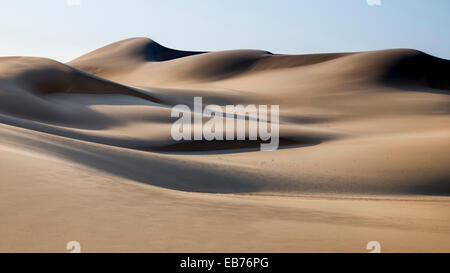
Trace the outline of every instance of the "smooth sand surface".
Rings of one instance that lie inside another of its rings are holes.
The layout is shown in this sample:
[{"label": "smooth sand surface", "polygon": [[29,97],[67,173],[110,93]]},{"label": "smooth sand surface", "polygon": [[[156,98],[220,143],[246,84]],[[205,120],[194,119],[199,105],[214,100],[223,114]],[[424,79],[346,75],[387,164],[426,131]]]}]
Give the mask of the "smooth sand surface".
[{"label": "smooth sand surface", "polygon": [[[66,252],[65,246],[68,241],[79,241],[84,252],[161,252],[366,252],[367,241],[379,241],[386,252],[450,252],[450,127],[450,62],[411,49],[400,49],[344,54],[280,55],[258,50],[237,50],[217,52],[189,52],[169,49],[147,38],[134,38],[118,42],[87,54],[66,64],[43,58],[23,57],[0,57],[0,220],[0,252]],[[170,117],[171,107],[178,104],[192,105],[194,96],[202,96],[204,104],[280,104],[280,150],[263,153],[253,141],[174,142],[169,133],[175,118]]]}]

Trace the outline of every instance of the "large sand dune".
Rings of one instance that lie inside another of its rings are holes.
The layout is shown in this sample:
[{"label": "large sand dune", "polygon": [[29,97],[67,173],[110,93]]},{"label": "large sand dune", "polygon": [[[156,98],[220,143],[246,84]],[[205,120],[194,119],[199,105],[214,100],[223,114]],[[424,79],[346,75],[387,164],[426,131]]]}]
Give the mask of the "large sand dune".
[{"label": "large sand dune", "polygon": [[[338,54],[280,55],[258,50],[237,50],[217,52],[190,52],[169,49],[147,38],[134,38],[118,42],[84,55],[66,64],[43,58],[19,57],[0,58],[0,142],[1,172],[0,213],[3,220],[0,229],[0,251],[64,251],[65,241],[78,240],[90,251],[362,251],[370,240],[381,240],[387,251],[450,251],[450,188],[449,153],[450,62],[414,50],[404,49]],[[259,152],[259,143],[252,141],[173,141],[169,131],[175,119],[170,117],[171,107],[178,104],[192,105],[194,96],[203,96],[203,104],[280,104],[280,149],[272,152]]]}]

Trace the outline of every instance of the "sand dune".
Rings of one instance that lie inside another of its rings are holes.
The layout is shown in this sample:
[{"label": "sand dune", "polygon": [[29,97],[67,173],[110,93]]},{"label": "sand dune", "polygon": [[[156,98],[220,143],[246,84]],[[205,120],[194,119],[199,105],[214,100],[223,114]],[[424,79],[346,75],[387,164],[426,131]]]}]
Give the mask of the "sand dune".
[{"label": "sand dune", "polygon": [[[52,235],[69,240],[63,230],[89,245],[91,251],[256,251],[365,251],[364,242],[382,237],[390,251],[449,251],[450,225],[448,218],[450,188],[449,155],[450,62],[411,49],[399,49],[352,53],[299,55],[283,55],[257,50],[236,50],[217,52],[191,52],[169,49],[147,38],[135,38],[117,42],[84,55],[66,64],[43,58],[21,57],[0,57],[0,127],[2,171],[1,213],[8,224],[1,227],[0,251],[35,250],[40,248],[26,246],[26,240],[45,231],[43,226],[23,234],[18,227],[36,226],[37,217],[44,223],[53,223]],[[170,117],[171,107],[180,103],[192,106],[194,96],[203,96],[203,104],[280,104],[280,150],[261,153],[258,141],[173,141],[169,131],[175,119]],[[108,243],[114,232],[101,233],[105,222],[111,231],[124,230],[127,234],[122,242]],[[215,228],[225,225],[228,229],[215,239],[205,225]],[[31,239],[46,247],[48,251],[57,251],[57,244]],[[66,210],[75,216],[86,218],[77,224],[62,214]],[[212,244],[203,246],[193,237],[200,234]],[[156,245],[136,243],[147,235]],[[341,237],[329,237],[329,229],[339,230]],[[178,235],[179,244],[163,240]],[[243,229],[234,231],[232,223],[236,223]],[[189,226],[183,236],[179,226]],[[241,242],[245,236],[253,241],[248,244]],[[96,226],[94,235],[89,233],[89,226]],[[138,222],[136,227],[121,221]],[[264,235],[270,240],[257,243]],[[164,206],[169,206],[170,213],[165,215]],[[428,239],[420,242],[417,233]],[[294,240],[300,229],[304,235]],[[186,216],[176,215],[177,208]],[[333,248],[323,245],[325,239]],[[270,217],[260,212],[268,210]],[[311,239],[305,243],[308,233]]]},{"label": "sand dune", "polygon": [[[339,75],[342,80],[359,80],[364,81],[402,83],[406,85],[421,85],[439,89],[450,90],[450,85],[447,72],[450,61],[440,59],[415,50],[405,49],[400,49],[371,52],[328,54],[294,55],[281,55],[259,50],[234,50],[218,52],[188,52],[168,49],[147,38],[136,38],[118,42],[96,50],[72,61],[67,64],[79,69],[98,76],[121,81],[135,85],[151,85],[156,83],[166,85],[172,85],[174,81],[201,81],[214,81],[258,72],[271,71],[279,69],[296,68],[312,69],[318,66],[328,66],[334,70],[332,75]],[[172,81],[164,84],[160,79]],[[321,73],[322,78],[329,73]],[[335,69],[338,64],[340,69]]]}]

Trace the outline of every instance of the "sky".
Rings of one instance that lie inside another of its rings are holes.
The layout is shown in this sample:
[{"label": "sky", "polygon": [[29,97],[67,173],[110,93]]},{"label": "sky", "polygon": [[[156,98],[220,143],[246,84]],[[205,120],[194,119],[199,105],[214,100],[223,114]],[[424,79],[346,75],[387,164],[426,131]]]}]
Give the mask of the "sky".
[{"label": "sky", "polygon": [[413,48],[441,58],[450,59],[450,0],[245,0],[58,0],[1,0],[0,5],[0,56],[36,56],[52,58],[63,62],[68,61],[95,49],[116,41],[133,37],[148,37],[167,47],[186,50],[211,51],[234,49],[257,49],[286,54],[301,54],[331,52],[345,52],[374,50],[392,48]]}]

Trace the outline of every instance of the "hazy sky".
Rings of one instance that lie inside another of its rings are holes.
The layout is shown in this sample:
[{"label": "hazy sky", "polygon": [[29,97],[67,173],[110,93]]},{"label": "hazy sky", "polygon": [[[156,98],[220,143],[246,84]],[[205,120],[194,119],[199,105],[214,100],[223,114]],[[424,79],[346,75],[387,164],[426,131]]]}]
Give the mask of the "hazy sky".
[{"label": "hazy sky", "polygon": [[[276,53],[306,53],[359,51],[390,48],[414,48],[442,58],[450,59],[450,0],[368,0],[374,2],[381,1],[381,5],[369,5],[366,0],[174,0],[79,0],[80,4],[76,6],[77,0],[3,0],[0,3],[0,56],[19,55],[50,57],[62,61],[67,61],[109,43],[126,38],[141,36],[149,37],[168,47],[187,50],[220,50],[249,48],[266,50]],[[70,1],[76,4],[68,5]]]}]

